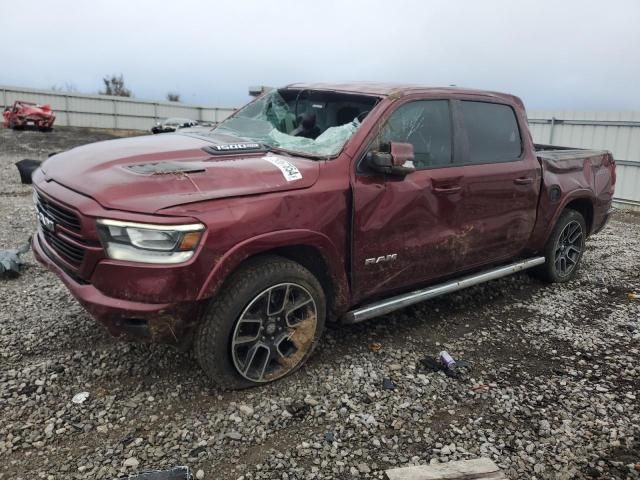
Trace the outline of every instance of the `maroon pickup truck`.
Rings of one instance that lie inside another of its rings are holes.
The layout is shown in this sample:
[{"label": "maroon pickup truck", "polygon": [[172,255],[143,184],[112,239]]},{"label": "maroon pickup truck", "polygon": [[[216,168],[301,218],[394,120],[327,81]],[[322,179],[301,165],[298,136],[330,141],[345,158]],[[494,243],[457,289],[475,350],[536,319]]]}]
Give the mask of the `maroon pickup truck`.
[{"label": "maroon pickup truck", "polygon": [[328,321],[355,323],[440,295],[526,269],[549,281],[564,282],[575,276],[588,236],[602,229],[609,217],[615,181],[615,163],[610,153],[534,145],[522,101],[512,95],[463,89],[371,84],[296,84],[264,94],[213,129],[99,142],[50,157],[33,176],[39,228],[32,242],[37,259],[58,275],[82,305],[114,335],[192,345],[203,370],[222,387],[241,388],[275,380],[298,369],[313,351]]}]

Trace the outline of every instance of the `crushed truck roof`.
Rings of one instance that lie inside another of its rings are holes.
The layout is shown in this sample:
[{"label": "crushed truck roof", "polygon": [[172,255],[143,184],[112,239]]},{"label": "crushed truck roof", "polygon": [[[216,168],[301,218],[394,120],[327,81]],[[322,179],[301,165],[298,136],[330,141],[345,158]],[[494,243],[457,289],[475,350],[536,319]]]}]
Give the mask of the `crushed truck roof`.
[{"label": "crushed truck roof", "polygon": [[407,94],[427,91],[431,93],[441,92],[448,94],[493,96],[499,98],[517,99],[518,102],[521,103],[517,97],[506,93],[473,89],[458,87],[442,87],[403,83],[367,82],[348,82],[344,83],[322,82],[301,83],[288,84],[285,88],[294,89],[327,90],[381,96],[388,96],[394,94]]}]

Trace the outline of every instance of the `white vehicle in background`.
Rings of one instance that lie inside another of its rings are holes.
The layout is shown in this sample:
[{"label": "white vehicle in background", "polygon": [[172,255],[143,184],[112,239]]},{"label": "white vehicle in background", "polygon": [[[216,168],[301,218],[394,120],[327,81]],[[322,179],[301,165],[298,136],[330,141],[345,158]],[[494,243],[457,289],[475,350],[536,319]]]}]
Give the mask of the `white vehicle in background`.
[{"label": "white vehicle in background", "polygon": [[159,121],[151,128],[151,132],[154,134],[172,132],[174,132],[179,129],[193,127],[198,125],[197,121],[185,118],[172,117]]}]

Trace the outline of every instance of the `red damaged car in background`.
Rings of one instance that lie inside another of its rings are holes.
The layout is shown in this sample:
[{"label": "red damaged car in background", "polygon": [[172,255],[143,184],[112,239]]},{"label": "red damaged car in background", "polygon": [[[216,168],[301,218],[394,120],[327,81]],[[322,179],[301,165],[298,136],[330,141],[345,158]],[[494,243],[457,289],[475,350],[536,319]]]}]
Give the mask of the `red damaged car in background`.
[{"label": "red damaged car in background", "polygon": [[56,118],[50,106],[51,105],[42,105],[26,101],[16,100],[12,106],[6,107],[3,113],[3,128],[20,129],[31,124],[40,131],[46,131],[51,129]]}]

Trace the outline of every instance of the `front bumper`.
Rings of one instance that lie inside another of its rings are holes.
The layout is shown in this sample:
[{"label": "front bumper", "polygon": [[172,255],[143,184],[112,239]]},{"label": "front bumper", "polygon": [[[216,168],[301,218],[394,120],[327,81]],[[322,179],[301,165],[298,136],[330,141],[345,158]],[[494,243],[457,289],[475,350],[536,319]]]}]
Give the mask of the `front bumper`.
[{"label": "front bumper", "polygon": [[72,294],[87,311],[94,318],[105,326],[111,335],[118,337],[123,336],[142,340],[146,339],[166,343],[179,343],[186,338],[190,327],[198,317],[199,304],[195,302],[165,303],[147,303],[116,298],[107,296],[91,284],[79,282],[52,260],[49,249],[39,233],[33,236],[32,247],[36,259],[60,278]]}]

